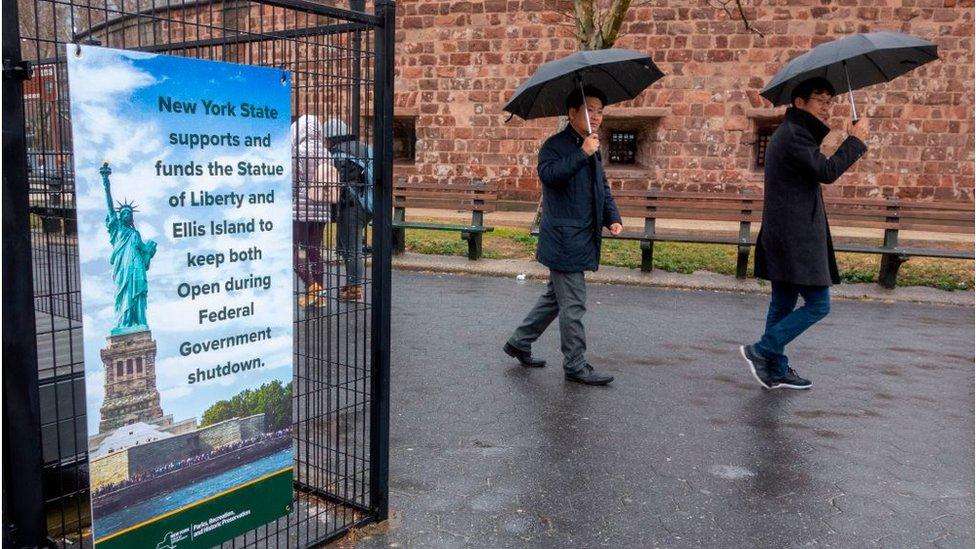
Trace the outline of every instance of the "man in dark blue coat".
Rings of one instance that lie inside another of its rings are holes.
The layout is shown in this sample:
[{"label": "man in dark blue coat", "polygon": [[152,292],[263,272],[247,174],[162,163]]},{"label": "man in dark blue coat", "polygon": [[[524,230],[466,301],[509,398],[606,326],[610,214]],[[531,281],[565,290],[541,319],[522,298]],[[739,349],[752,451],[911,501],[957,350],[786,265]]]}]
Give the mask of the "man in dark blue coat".
[{"label": "man in dark blue coat", "polygon": [[613,236],[622,232],[622,222],[609,188],[600,158],[598,129],[602,121],[606,98],[599,90],[588,88],[571,94],[567,101],[569,124],[565,130],[549,138],[539,152],[538,173],[542,183],[543,211],[536,259],[551,270],[547,290],[504,346],[504,351],[527,367],[542,367],[546,362],[532,357],[531,346],[558,315],[565,376],[568,380],[590,385],[607,385],[614,377],[596,371],[585,359],[586,342],[582,318],[586,310],[585,270],[596,271],[599,266],[602,228],[607,227]]},{"label": "man in dark blue coat", "polygon": [[[824,121],[828,121],[835,89],[825,78],[815,78],[800,83],[792,93],[792,107],[787,110],[784,121],[772,135],[767,146],[765,163],[763,219],[755,254],[755,275],[771,281],[772,293],[764,334],[755,344],[739,347],[755,378],[765,388],[809,389],[812,385],[810,381],[799,376],[789,363],[784,351],[786,345],[828,314],[830,309],[829,287],[840,282],[820,185],[833,183],[867,151],[868,121],[848,122],[846,139],[830,159],[821,153],[820,145],[830,130]],[[802,295],[804,302],[802,307],[794,308]]]}]

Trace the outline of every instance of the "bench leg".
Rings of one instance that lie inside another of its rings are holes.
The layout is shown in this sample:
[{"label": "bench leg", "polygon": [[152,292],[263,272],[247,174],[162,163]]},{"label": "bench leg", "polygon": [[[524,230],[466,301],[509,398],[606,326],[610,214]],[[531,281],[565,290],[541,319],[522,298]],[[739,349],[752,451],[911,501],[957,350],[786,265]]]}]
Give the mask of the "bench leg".
[{"label": "bench leg", "polygon": [[482,254],[482,233],[462,233],[462,239],[466,240],[468,244],[468,260],[479,260]]},{"label": "bench leg", "polygon": [[884,254],[881,258],[878,280],[878,284],[887,289],[894,289],[896,286],[897,274],[901,264],[908,260],[908,256],[903,256],[896,254]]},{"label": "bench leg", "polygon": [[747,275],[750,250],[750,246],[739,246],[738,249],[736,269],[736,279],[745,279]]},{"label": "bench leg", "polygon": [[405,230],[402,228],[393,228],[393,253],[398,255],[405,253]]},{"label": "bench leg", "polygon": [[641,272],[651,272],[653,269],[653,249],[654,241],[645,241],[640,241],[641,253]]}]

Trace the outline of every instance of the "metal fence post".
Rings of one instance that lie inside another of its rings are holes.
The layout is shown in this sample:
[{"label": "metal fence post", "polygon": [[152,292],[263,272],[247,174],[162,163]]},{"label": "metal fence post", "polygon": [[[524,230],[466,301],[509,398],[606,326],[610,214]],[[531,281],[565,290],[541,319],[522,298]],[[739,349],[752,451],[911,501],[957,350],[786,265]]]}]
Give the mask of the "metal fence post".
[{"label": "metal fence post", "polygon": [[[352,55],[353,59],[352,74],[352,78],[354,85],[352,92],[352,99],[351,112],[355,114],[350,121],[352,134],[360,140],[362,135],[361,126],[361,96],[362,68],[363,63],[362,54],[362,32],[357,30],[352,33]],[[359,12],[366,12],[366,0],[350,0],[350,9]]]},{"label": "metal fence post", "polygon": [[3,225],[2,356],[4,365],[3,386],[3,425],[4,435],[3,474],[5,481],[5,506],[3,545],[17,547],[48,546],[42,480],[42,457],[33,282],[28,201],[27,161],[22,81],[29,77],[29,68],[22,64],[17,0],[3,0],[2,10],[3,18],[2,59],[3,63],[2,102],[3,151],[2,198]]},{"label": "metal fence post", "polygon": [[392,178],[392,163],[393,145],[392,141],[395,20],[395,3],[391,0],[376,0],[375,5],[376,14],[382,21],[382,27],[377,33],[375,60],[375,80],[374,109],[375,162],[374,210],[377,214],[373,222],[373,261],[371,365],[370,437],[370,505],[378,520],[386,520],[388,516],[390,359],[391,302]]}]

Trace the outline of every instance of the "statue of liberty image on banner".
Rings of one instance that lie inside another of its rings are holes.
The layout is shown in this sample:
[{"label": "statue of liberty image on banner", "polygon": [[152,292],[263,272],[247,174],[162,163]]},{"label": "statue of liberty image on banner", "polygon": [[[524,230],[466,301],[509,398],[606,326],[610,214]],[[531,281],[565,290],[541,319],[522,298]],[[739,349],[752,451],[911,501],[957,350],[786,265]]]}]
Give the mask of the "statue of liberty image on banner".
[{"label": "statue of liberty image on banner", "polygon": [[99,171],[102,177],[108,209],[106,217],[106,224],[112,246],[111,259],[113,280],[115,285],[115,303],[116,325],[112,330],[112,336],[141,331],[148,331],[146,316],[148,285],[147,273],[152,258],[156,252],[156,242],[151,240],[144,241],[134,223],[135,205],[127,202],[120,204],[114,209],[109,177],[111,170],[106,161]]}]

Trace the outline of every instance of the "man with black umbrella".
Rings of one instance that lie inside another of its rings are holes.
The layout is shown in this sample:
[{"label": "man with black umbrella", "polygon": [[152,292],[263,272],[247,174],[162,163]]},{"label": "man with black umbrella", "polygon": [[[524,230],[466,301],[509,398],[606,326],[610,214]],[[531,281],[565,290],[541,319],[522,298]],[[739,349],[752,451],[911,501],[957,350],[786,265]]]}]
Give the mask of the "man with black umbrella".
[{"label": "man with black umbrella", "polygon": [[622,232],[622,222],[608,185],[598,152],[600,144],[598,132],[608,98],[596,88],[588,87],[570,93],[566,101],[569,123],[566,129],[549,138],[539,152],[538,170],[543,192],[543,215],[540,227],[537,260],[551,270],[547,290],[504,346],[504,351],[527,367],[545,367],[545,361],[532,358],[531,346],[558,315],[565,376],[567,380],[590,385],[607,385],[614,377],[596,371],[585,359],[586,342],[582,318],[586,310],[585,270],[596,271],[599,265],[602,227],[607,227],[613,236]]},{"label": "man with black umbrella", "polygon": [[[740,347],[740,351],[758,382],[765,388],[808,389],[813,385],[791,368],[784,350],[786,345],[828,314],[830,309],[829,287],[840,282],[820,185],[833,183],[867,151],[868,121],[864,118],[846,123],[847,138],[830,158],[822,154],[819,146],[831,129],[827,126],[835,90],[831,82],[823,78],[813,78],[802,82],[793,89],[784,121],[769,139],[765,159],[763,220],[755,252],[755,275],[771,282],[772,294],[763,336],[754,344]],[[805,300],[803,306],[795,308],[800,296]]]}]

